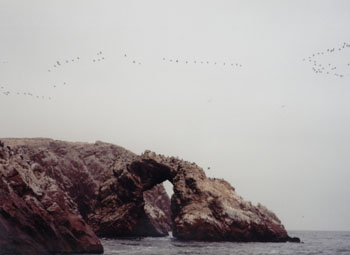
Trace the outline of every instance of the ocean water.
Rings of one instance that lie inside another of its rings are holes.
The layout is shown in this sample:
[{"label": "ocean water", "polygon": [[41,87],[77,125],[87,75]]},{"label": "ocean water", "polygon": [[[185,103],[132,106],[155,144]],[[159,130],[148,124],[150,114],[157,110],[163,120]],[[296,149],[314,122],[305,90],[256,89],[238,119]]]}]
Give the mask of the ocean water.
[{"label": "ocean water", "polygon": [[237,255],[244,254],[260,255],[271,254],[291,255],[300,254],[325,254],[333,255],[335,254],[350,255],[350,232],[312,231],[289,231],[290,236],[296,236],[302,239],[302,243],[244,243],[222,242],[183,242],[171,237],[152,238],[128,239],[101,239],[105,250],[104,254],[107,255],[121,254],[150,255],[201,254],[215,255],[220,254],[233,254]]}]

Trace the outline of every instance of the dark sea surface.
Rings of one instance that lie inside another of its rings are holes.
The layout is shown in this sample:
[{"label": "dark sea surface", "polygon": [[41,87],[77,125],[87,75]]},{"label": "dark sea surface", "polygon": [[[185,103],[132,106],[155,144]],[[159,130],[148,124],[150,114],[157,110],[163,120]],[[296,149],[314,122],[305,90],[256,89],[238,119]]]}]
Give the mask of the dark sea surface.
[{"label": "dark sea surface", "polygon": [[179,241],[171,237],[131,239],[101,239],[105,250],[104,254],[107,255],[117,254],[162,255],[168,254],[172,255],[179,254],[208,254],[212,255],[221,254],[251,254],[255,255],[270,254],[281,254],[285,255],[304,254],[326,254],[333,255],[335,254],[350,255],[350,232],[320,231],[288,231],[289,235],[300,237],[303,243],[243,243],[221,242],[187,242]]}]

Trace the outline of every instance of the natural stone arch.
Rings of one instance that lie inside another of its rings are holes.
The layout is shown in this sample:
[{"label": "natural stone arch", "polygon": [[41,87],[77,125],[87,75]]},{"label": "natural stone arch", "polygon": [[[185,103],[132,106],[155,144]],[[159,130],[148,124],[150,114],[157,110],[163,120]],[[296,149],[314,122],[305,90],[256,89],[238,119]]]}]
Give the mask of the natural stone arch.
[{"label": "natural stone arch", "polygon": [[[14,209],[24,217],[14,216],[15,222],[5,221],[17,230],[21,225],[25,226],[35,218],[28,214],[26,203],[31,203],[31,208],[40,207],[46,218],[37,222],[42,230],[42,221],[49,220],[52,224],[47,225],[54,230],[69,228],[79,245],[66,245],[72,238],[54,238],[55,242],[50,242],[50,236],[33,240],[33,245],[46,245],[44,249],[53,250],[49,246],[61,247],[59,251],[68,251],[68,249],[94,250],[102,248],[88,225],[92,227],[94,232],[99,236],[119,237],[124,236],[155,236],[166,235],[170,229],[169,220],[164,209],[170,202],[161,183],[168,179],[173,185],[174,193],[171,200],[173,235],[181,239],[229,241],[288,241],[299,240],[289,238],[283,226],[274,214],[261,205],[255,206],[243,200],[228,183],[223,180],[207,178],[202,168],[193,163],[172,157],[167,157],[148,151],[139,156],[118,146],[101,142],[92,144],[63,142],[50,139],[5,139],[6,148],[0,147],[0,192],[7,203],[1,203],[0,209],[10,213]],[[22,234],[32,238],[32,231],[25,232],[29,229],[22,229]],[[60,219],[50,221],[52,212]],[[22,201],[15,206],[11,201]],[[31,198],[24,201],[23,194]],[[52,192],[46,187],[55,187]],[[159,198],[164,198],[159,201],[155,202]],[[35,221],[32,226],[35,230]],[[17,171],[12,171],[13,166]],[[67,225],[67,220],[72,222]]]},{"label": "natural stone arch", "polygon": [[120,190],[128,189],[137,201],[142,201],[142,193],[167,180],[173,184],[174,193],[171,199],[171,203],[173,235],[180,239],[190,240],[221,241],[225,240],[230,241],[272,241],[276,242],[287,241],[299,241],[289,237],[284,227],[274,213],[270,211],[265,207],[261,205],[255,206],[239,197],[232,186],[224,180],[207,178],[203,169],[195,164],[173,157],[166,157],[147,150],[140,157],[125,168],[115,170],[115,175],[119,183],[124,188]]}]

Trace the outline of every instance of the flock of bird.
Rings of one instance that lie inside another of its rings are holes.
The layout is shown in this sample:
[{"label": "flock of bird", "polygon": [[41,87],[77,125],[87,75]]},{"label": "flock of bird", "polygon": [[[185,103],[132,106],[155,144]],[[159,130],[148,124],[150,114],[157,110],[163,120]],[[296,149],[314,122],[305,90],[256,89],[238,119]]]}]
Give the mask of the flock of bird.
[{"label": "flock of bird", "polygon": [[[55,61],[52,65],[47,71],[50,73],[51,73],[59,69],[71,64],[76,64],[82,61],[82,59],[78,56],[73,58],[68,58],[55,60]],[[106,60],[106,57],[104,56],[102,51],[101,50],[96,53],[96,57],[90,58],[89,57],[88,62],[92,63],[96,63],[101,62]],[[64,86],[69,84],[65,81],[60,81],[62,82],[56,82],[55,84],[51,84],[51,85],[53,88],[57,88],[60,86]]]},{"label": "flock of bird", "polygon": [[[173,58],[169,58],[163,57],[162,60],[165,63],[177,64],[194,65],[198,64],[199,65],[210,65],[218,67],[221,66],[226,67],[237,68],[241,68],[244,66],[240,63],[236,62],[237,63],[225,62],[216,61],[202,60],[195,60],[185,59]],[[142,62],[132,58],[130,61],[130,63],[138,65],[142,65]],[[130,59],[130,57],[126,54],[124,54],[124,58],[126,59]]]},{"label": "flock of bird", "polygon": [[176,64],[190,64],[209,65],[217,66],[232,67],[241,68],[244,66],[240,63],[222,62],[217,61],[199,60],[190,60],[186,59],[186,60],[167,58],[163,57],[162,60],[165,62]]},{"label": "flock of bird", "polygon": [[[60,58],[55,60],[50,66],[47,70],[48,73],[54,73],[63,68],[69,65],[81,63],[85,60],[86,64],[86,60],[90,63],[98,63],[106,60],[106,57],[102,51],[100,50],[95,53],[94,57],[86,58],[82,58],[78,56],[67,58]],[[161,61],[165,62],[177,64],[194,65],[196,64],[201,65],[211,65],[219,67],[219,66],[235,68],[242,68],[242,64],[237,62],[238,63],[224,62],[215,61],[193,60],[186,60],[167,58],[163,57]],[[26,96],[31,97],[37,99],[45,99],[50,100],[53,98],[50,96],[37,95],[31,92],[21,92],[17,91],[13,92],[9,90],[4,86],[1,86],[0,89],[1,94],[7,96],[11,95],[22,96]],[[50,82],[50,87],[54,89],[65,86],[68,86],[69,83],[66,81]],[[132,64],[137,65],[142,65],[142,62],[134,58],[129,57],[127,54],[123,54],[123,58]],[[8,63],[8,61],[1,61],[1,63]]]},{"label": "flock of bird", "polygon": [[[48,100],[52,100],[52,96],[37,95],[37,94],[28,91],[24,92],[16,91],[12,91],[8,89],[8,86],[2,85],[0,85],[0,92],[2,95],[9,96],[27,96],[35,99]],[[78,63],[81,61],[81,58],[79,56],[72,58],[68,58],[55,60],[55,61],[47,71],[49,73],[53,73],[59,69],[71,64]],[[95,57],[89,58],[87,59],[91,63],[96,63],[101,62],[106,60],[106,58],[101,50],[96,53]],[[50,83],[52,88],[57,88],[61,86],[66,86],[69,84],[65,81],[60,81],[62,82],[55,82],[55,84]],[[9,62],[7,61],[0,61],[1,64],[6,64]]]},{"label": "flock of bird", "polygon": [[[349,71],[350,73],[350,59],[349,61],[343,69],[344,70],[340,70],[341,68],[329,62],[332,62],[330,61],[326,61],[320,62],[323,58],[327,56],[329,57],[336,54],[337,53],[342,53],[346,50],[350,50],[350,43],[344,42],[343,44],[338,47],[329,48],[323,51],[316,52],[312,54],[306,58],[303,58],[302,61],[307,62],[311,65],[311,68],[314,73],[319,74],[332,75],[341,78],[343,78],[347,74],[344,72]],[[321,58],[321,59],[320,61],[319,58]]]},{"label": "flock of bird", "polygon": [[[131,62],[133,64],[141,65],[142,63],[141,62],[136,60],[137,59],[132,59]],[[127,54],[124,54],[124,58],[127,59],[129,58]]]},{"label": "flock of bird", "polygon": [[[48,72],[51,72],[58,68],[63,67],[66,65],[75,63],[79,63],[81,60],[81,59],[78,55],[77,57],[71,58],[66,58],[62,60],[56,60],[48,70]],[[105,56],[104,56],[102,51],[101,50],[96,53],[96,57],[95,57],[89,60],[94,63],[104,61],[106,60]]]},{"label": "flock of bird", "polygon": [[53,99],[50,97],[52,96],[37,95],[30,92],[20,92],[18,91],[14,92],[9,90],[3,85],[1,85],[0,88],[0,93],[6,96],[12,95],[17,96],[25,96],[32,97],[32,98],[44,100],[44,99],[49,100]]},{"label": "flock of bird", "polygon": [[48,72],[52,72],[55,68],[58,68],[64,65],[65,64],[67,64],[77,62],[80,60],[80,57],[76,57],[76,58],[69,59],[69,60],[67,59],[63,61],[57,60],[56,61],[52,66],[53,69],[48,69]]},{"label": "flock of bird", "polygon": [[[326,56],[326,55],[331,56],[337,53],[341,53],[348,49],[350,53],[350,43],[344,42],[341,46],[327,49],[323,51],[316,52],[307,57],[302,59],[302,61],[309,63],[313,72],[319,74],[333,75],[340,78],[346,77],[346,73],[339,71],[340,68],[329,61],[327,63],[321,62],[322,58]],[[228,68],[231,70],[242,68],[242,64],[238,62],[229,62],[191,59],[171,58],[164,57],[159,60],[163,63],[189,65],[204,65],[211,66]],[[94,57],[86,58],[82,58],[78,56],[71,58],[62,58],[55,60],[47,70],[48,73],[53,73],[66,66],[79,63],[83,61],[94,64],[107,60],[103,52],[100,50],[94,53]],[[9,95],[26,96],[42,100],[44,99],[51,100],[52,96],[37,95],[30,92],[11,91],[7,89],[7,86],[0,84],[0,95],[11,96]],[[143,63],[135,58],[131,58],[128,54],[122,54],[123,59],[132,64],[137,65],[142,65]],[[50,83],[52,88],[57,88],[61,86],[68,86],[68,81],[59,81],[54,84]],[[8,60],[0,60],[0,64],[8,64]],[[348,69],[344,70],[350,72],[350,60],[347,64]]]}]

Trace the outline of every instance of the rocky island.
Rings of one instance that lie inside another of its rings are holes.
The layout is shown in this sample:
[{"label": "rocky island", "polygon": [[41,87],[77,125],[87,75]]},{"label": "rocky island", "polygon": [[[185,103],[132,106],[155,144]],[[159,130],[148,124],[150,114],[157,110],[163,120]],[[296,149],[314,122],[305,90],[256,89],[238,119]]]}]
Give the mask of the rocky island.
[{"label": "rocky island", "polygon": [[[90,143],[74,143],[38,138],[36,139],[1,139],[0,148],[0,245],[2,253],[35,254],[62,253],[103,253],[103,248],[98,237],[166,236],[172,230],[174,237],[182,240],[258,242],[274,242],[299,241],[299,239],[289,237],[284,227],[274,213],[260,204],[256,206],[242,199],[228,182],[220,179],[207,178],[202,168],[195,164],[173,157],[167,157],[147,150],[141,155],[137,155],[121,147],[103,142]],[[174,192],[170,200],[162,184],[166,179],[172,183]]]}]

